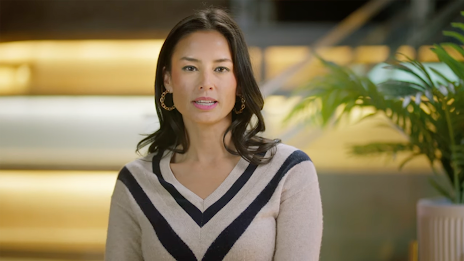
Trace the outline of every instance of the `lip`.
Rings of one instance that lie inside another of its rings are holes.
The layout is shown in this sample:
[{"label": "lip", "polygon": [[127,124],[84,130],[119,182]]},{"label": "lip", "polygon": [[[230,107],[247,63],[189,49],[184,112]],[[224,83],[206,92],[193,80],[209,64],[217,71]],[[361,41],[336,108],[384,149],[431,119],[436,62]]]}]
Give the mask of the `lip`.
[{"label": "lip", "polygon": [[[197,98],[193,101],[192,102],[195,107],[202,110],[210,110],[214,109],[217,105],[218,104],[217,100],[214,99],[209,97],[200,97],[198,98]],[[215,102],[210,105],[198,104],[197,101],[211,101]]]},{"label": "lip", "polygon": [[193,101],[195,102],[201,100],[209,101],[213,101],[217,102],[218,101],[210,97],[199,97],[194,100]]}]

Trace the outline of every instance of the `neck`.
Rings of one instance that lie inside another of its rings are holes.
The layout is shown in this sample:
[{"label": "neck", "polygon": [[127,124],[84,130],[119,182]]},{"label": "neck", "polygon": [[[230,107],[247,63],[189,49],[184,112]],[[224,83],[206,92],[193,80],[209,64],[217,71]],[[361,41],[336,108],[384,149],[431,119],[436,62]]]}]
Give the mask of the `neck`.
[{"label": "neck", "polygon": [[224,121],[220,123],[210,125],[194,124],[190,122],[184,122],[184,125],[188,134],[189,140],[189,148],[185,154],[175,154],[175,163],[179,163],[188,161],[208,164],[226,158],[236,157],[231,154],[225,149],[224,144],[231,149],[235,149],[232,142],[230,132],[226,135],[223,143],[224,134],[228,127],[230,126],[231,120],[229,121]]}]

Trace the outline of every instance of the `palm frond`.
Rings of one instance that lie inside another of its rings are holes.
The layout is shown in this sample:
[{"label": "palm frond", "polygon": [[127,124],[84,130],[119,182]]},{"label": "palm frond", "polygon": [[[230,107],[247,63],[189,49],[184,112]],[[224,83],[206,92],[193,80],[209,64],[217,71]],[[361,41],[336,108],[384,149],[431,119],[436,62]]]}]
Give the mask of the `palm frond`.
[{"label": "palm frond", "polygon": [[[310,95],[310,99],[306,98],[301,100],[294,108],[286,118],[286,121],[298,114],[309,111],[311,107],[315,113],[308,115],[308,120],[314,122],[316,117],[324,127],[330,122],[339,122],[341,118],[349,114],[353,108],[375,106],[372,102],[372,97],[376,97],[376,102],[378,94],[375,85],[368,78],[357,76],[352,70],[324,60],[321,57],[321,62],[327,66],[329,73],[316,78],[309,84],[302,87],[297,90],[298,93],[306,92]],[[339,110],[341,104],[344,109]]]},{"label": "palm frond", "polygon": [[464,36],[456,32],[452,31],[443,31],[443,35],[455,38],[456,39],[462,43],[464,43]]},{"label": "palm frond", "polygon": [[[448,67],[457,76],[458,81],[453,80],[437,69],[425,66],[418,61],[407,57],[405,63],[397,60],[390,62],[384,68],[401,71],[412,77],[410,81],[391,79],[379,84],[375,84],[366,77],[357,75],[347,67],[341,66],[318,57],[328,70],[327,74],[317,78],[308,85],[298,91],[306,93],[312,98],[303,98],[290,114],[288,118],[294,117],[296,114],[311,111],[309,118],[316,119],[324,125],[330,122],[337,124],[345,116],[349,115],[354,108],[370,108],[374,111],[361,119],[361,121],[382,112],[388,118],[390,123],[387,127],[393,127],[407,136],[409,142],[378,142],[362,145],[356,145],[351,148],[351,154],[362,155],[389,154],[393,156],[400,152],[407,152],[411,153],[400,164],[400,169],[412,159],[420,155],[425,155],[433,169],[436,162],[440,162],[452,187],[448,188],[441,185],[437,179],[431,179],[432,186],[443,195],[449,198],[464,199],[464,173],[464,64],[453,57],[444,47],[450,46],[464,57],[464,49],[459,45],[452,43],[439,44],[430,49],[437,55],[438,59]],[[464,38],[461,34],[447,31],[446,35],[456,38],[464,43]],[[464,28],[463,24],[452,24],[457,28]]]},{"label": "palm frond", "polygon": [[451,25],[452,27],[460,29],[464,31],[464,23],[453,22],[452,24],[451,22]]},{"label": "palm frond", "polygon": [[357,120],[357,121],[353,123],[356,124],[360,122],[365,120],[366,119],[376,116],[378,113],[378,111],[374,111],[376,112],[369,113],[365,115],[358,119]]},{"label": "palm frond", "polygon": [[363,145],[356,145],[351,147],[351,149],[350,153],[354,155],[372,155],[388,153],[391,154],[395,154],[402,151],[412,151],[413,149],[413,145],[409,143],[387,142],[374,142],[376,143],[371,143]]},{"label": "palm frond", "polygon": [[418,156],[422,155],[420,154],[422,153],[412,153],[399,164],[399,169],[402,170],[406,163],[407,163]]},{"label": "palm frond", "polygon": [[317,116],[314,114],[308,115],[308,111],[309,111],[316,106],[315,96],[309,96],[304,98],[295,105],[289,114],[285,117],[284,122],[284,123],[288,123],[290,119],[292,119],[298,116],[303,116],[300,120],[304,121],[308,121]]},{"label": "palm frond", "polygon": [[430,84],[429,86],[433,87],[433,82],[429,73],[423,64],[416,60],[414,60],[408,57],[408,63],[412,65],[418,69],[427,79]]},{"label": "palm frond", "polygon": [[425,88],[422,86],[416,83],[404,81],[394,80],[388,80],[379,84],[378,85],[379,91],[380,91],[387,96],[395,98],[409,96],[414,95],[418,92],[425,92]]},{"label": "palm frond", "polygon": [[440,45],[444,46],[448,46],[451,47],[457,51],[463,56],[464,56],[464,50],[461,46],[454,43],[444,43]]},{"label": "palm frond", "polygon": [[430,177],[429,176],[429,181],[432,186],[442,195],[452,201],[454,200],[454,196],[453,196],[449,193],[447,189],[443,188],[443,186],[441,185],[436,181],[434,176]]},{"label": "palm frond", "polygon": [[457,162],[458,165],[462,167],[464,166],[464,145],[462,144],[458,145],[454,145],[452,149],[454,149],[454,152],[451,159]]},{"label": "palm frond", "polygon": [[448,83],[452,83],[452,81],[451,81],[445,76],[440,72],[434,68],[430,68],[433,72]]},{"label": "palm frond", "polygon": [[460,79],[464,79],[464,64],[463,64],[456,60],[448,54],[444,48],[440,46],[435,44],[433,49],[432,47],[431,50],[436,54],[440,61],[444,62]]},{"label": "palm frond", "polygon": [[413,76],[422,82],[428,88],[432,88],[433,84],[430,82],[428,82],[422,77],[417,73],[410,68],[402,64],[398,64],[388,63],[390,64],[384,67],[386,69],[398,70],[403,71]]}]

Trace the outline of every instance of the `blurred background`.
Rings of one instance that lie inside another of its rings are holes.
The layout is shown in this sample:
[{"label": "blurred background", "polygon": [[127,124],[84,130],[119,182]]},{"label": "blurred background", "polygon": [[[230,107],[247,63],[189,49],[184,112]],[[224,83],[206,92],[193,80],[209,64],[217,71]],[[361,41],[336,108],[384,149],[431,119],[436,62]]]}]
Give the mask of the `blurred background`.
[{"label": "blurred background", "polygon": [[255,74],[265,98],[264,116],[267,124],[264,136],[282,140],[305,151],[312,159],[318,170],[324,213],[324,231],[321,260],[413,260],[416,235],[416,203],[419,198],[436,196],[426,179],[431,170],[425,158],[414,159],[399,172],[398,163],[402,157],[356,157],[347,152],[350,145],[372,141],[400,141],[406,138],[391,128],[385,128],[386,119],[377,116],[357,124],[356,119],[367,112],[352,112],[352,119],[334,128],[320,128],[292,121],[284,125],[283,120],[301,98],[293,92],[325,70],[311,54],[314,50],[323,58],[348,67],[378,83],[391,76],[381,69],[386,60],[400,52],[420,61],[440,66],[436,57],[429,49],[432,44],[444,41],[442,34],[452,21],[462,21],[459,11],[464,10],[464,1],[458,0],[203,0],[0,0],[0,260],[103,260],[110,198],[119,168],[138,157],[134,149],[138,141],[159,127],[153,100],[153,85],[158,53],[168,32],[178,21],[196,10],[211,6],[226,8],[241,26],[248,44]]}]

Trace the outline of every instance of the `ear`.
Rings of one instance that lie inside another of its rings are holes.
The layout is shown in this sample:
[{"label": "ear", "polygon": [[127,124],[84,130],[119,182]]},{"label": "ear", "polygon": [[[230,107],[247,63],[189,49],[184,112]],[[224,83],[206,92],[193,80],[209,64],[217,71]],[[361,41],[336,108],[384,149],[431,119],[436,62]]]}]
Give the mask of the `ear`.
[{"label": "ear", "polygon": [[241,96],[242,95],[241,88],[238,87],[240,86],[237,86],[236,91],[236,96]]},{"label": "ear", "polygon": [[163,69],[163,78],[164,86],[167,91],[171,93],[173,92],[172,86],[172,82],[170,73],[166,70],[165,66]]}]

